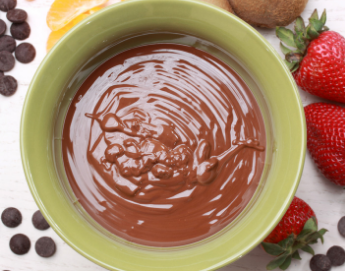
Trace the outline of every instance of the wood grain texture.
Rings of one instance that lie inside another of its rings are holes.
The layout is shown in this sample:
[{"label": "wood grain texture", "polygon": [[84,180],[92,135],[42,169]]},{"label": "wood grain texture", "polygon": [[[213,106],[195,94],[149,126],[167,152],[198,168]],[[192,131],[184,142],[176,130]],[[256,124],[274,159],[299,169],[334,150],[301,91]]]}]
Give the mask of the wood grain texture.
[{"label": "wood grain texture", "polygon": [[[30,1],[18,0],[18,7],[26,10],[29,15],[28,21],[33,29],[31,35],[27,42],[33,43],[37,50],[37,56],[33,62],[25,65],[17,62],[15,67],[9,74],[17,78],[19,83],[18,91],[14,96],[7,98],[0,95],[0,213],[8,206],[18,207],[23,215],[23,222],[18,228],[8,229],[0,222],[0,270],[23,271],[100,271],[104,269],[94,264],[81,256],[66,244],[50,229],[42,232],[33,228],[31,221],[31,215],[38,209],[27,186],[21,164],[19,146],[19,128],[22,106],[29,83],[35,71],[45,55],[46,40],[50,32],[45,22],[46,15],[52,0],[36,0]],[[336,227],[338,220],[345,215],[345,191],[330,183],[319,173],[308,154],[307,154],[304,171],[297,194],[311,205],[318,217],[320,227],[326,227],[329,231],[325,237],[325,245],[317,244],[313,247],[317,253],[325,253],[330,246],[335,245],[345,246],[345,239],[338,234]],[[320,11],[327,7],[328,15],[327,26],[345,36],[345,0],[310,0],[302,15],[305,20],[309,17],[312,11],[316,8]],[[272,259],[259,248],[255,249],[236,262],[221,269],[223,271],[264,271],[266,263]],[[15,233],[24,233],[31,239],[32,247],[29,253],[22,256],[18,256],[12,253],[9,248],[9,240]],[[35,253],[34,246],[35,241],[42,236],[48,236],[53,238],[57,245],[57,252],[52,258],[46,259],[41,258]],[[305,253],[301,253],[302,261],[294,260],[288,271],[309,271],[309,261],[311,256]],[[266,29],[257,30],[279,51],[279,40],[275,37],[274,30]],[[304,92],[300,91],[302,101],[304,105],[321,100]],[[345,266],[333,268],[332,271],[345,270]],[[0,17],[7,22],[4,13],[0,11]]]}]

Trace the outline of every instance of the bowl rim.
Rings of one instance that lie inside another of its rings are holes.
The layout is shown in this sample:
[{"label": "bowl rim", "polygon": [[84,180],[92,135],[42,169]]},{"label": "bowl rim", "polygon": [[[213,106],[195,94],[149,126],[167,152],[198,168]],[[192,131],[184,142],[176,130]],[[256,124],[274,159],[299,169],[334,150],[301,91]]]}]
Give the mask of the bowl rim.
[{"label": "bowl rim", "polygon": [[[157,4],[161,0],[132,0],[115,4],[91,15],[73,28],[63,37],[59,41],[50,51],[43,60],[36,72],[29,87],[24,103],[21,119],[20,130],[20,146],[22,163],[27,182],[31,192],[39,208],[46,219],[58,235],[75,250],[90,260],[106,268],[114,270],[124,270],[110,265],[95,258],[86,249],[75,243],[75,238],[71,238],[68,234],[55,223],[56,219],[51,216],[46,204],[47,199],[42,200],[42,193],[37,191],[37,187],[43,185],[33,179],[38,180],[37,173],[33,173],[31,169],[31,165],[28,161],[28,157],[33,157],[29,155],[28,145],[30,143],[26,136],[29,132],[28,121],[29,123],[28,113],[34,106],[30,99],[30,95],[34,92],[36,87],[39,83],[39,78],[45,69],[53,55],[59,53],[59,48],[73,38],[74,33],[86,28],[89,23],[100,18],[105,13],[115,11],[121,7],[134,8],[134,5],[146,3],[147,4]],[[306,132],[303,107],[299,96],[297,87],[292,77],[290,72],[279,55],[266,39],[253,28],[238,18],[222,9],[213,5],[195,0],[165,0],[166,5],[173,2],[178,2],[181,6],[190,7],[194,5],[228,17],[231,20],[239,24],[244,28],[268,49],[275,60],[282,65],[284,71],[291,84],[290,86],[292,90],[291,94],[297,105],[295,114],[300,117],[296,121],[299,126],[297,130],[300,137],[300,141],[297,145],[301,147],[297,150],[299,159],[297,163],[293,180],[292,179],[289,192],[284,199],[279,213],[275,215],[271,222],[249,245],[236,256],[222,260],[210,266],[206,266],[203,270],[217,269],[241,257],[247,253],[260,243],[267,234],[274,228],[286,211],[296,192],[300,178],[302,174],[306,149]],[[167,270],[175,270],[167,268]]]}]

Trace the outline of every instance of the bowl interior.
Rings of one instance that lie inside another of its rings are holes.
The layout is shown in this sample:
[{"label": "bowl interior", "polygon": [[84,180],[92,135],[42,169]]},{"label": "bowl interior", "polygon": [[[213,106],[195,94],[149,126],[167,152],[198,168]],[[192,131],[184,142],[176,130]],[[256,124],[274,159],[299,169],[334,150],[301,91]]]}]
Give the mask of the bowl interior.
[{"label": "bowl interior", "polygon": [[[40,66],[29,88],[23,111],[21,127],[21,147],[24,170],[32,193],[43,214],[57,233],[76,250],[93,261],[111,270],[209,270],[218,268],[239,258],[260,242],[274,227],[286,210],[296,190],[303,167],[305,148],[305,127],[302,108],[297,89],[289,72],[279,56],[263,37],[252,28],[237,18],[218,8],[199,2],[179,0],[134,0],[109,7],[86,19],[68,33],[50,52]],[[220,59],[234,69],[247,84],[253,93],[260,107],[265,123],[267,139],[267,154],[265,168],[258,188],[253,198],[244,211],[228,226],[216,234],[200,242],[185,246],[172,248],[154,248],[133,244],[116,237],[102,228],[87,215],[78,202],[70,188],[64,169],[61,152],[61,137],[64,119],[71,101],[80,86],[90,73],[102,63],[119,52],[142,45],[155,43],[173,43],[189,45],[210,53]]]}]

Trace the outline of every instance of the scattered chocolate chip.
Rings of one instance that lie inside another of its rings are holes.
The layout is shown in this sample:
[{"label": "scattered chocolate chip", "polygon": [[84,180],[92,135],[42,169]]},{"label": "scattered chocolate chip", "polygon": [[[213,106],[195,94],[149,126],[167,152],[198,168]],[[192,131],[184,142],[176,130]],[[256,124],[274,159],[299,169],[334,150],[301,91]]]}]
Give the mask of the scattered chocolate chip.
[{"label": "scattered chocolate chip", "polygon": [[344,237],[345,237],[345,216],[341,218],[338,223],[338,230],[340,234]]},{"label": "scattered chocolate chip", "polygon": [[16,92],[17,88],[18,85],[16,80],[14,77],[7,75],[5,76],[3,76],[0,80],[0,94],[4,95],[5,96],[10,96],[14,94]]},{"label": "scattered chocolate chip", "polygon": [[1,219],[4,225],[11,228],[14,228],[21,224],[22,220],[22,216],[20,211],[18,209],[11,207],[9,207],[2,212]]},{"label": "scattered chocolate chip", "polygon": [[310,261],[310,267],[312,271],[329,271],[331,268],[331,261],[326,255],[320,254],[316,254],[318,255],[313,256]]},{"label": "scattered chocolate chip", "polygon": [[13,9],[8,11],[6,16],[8,20],[14,23],[21,23],[25,22],[27,18],[27,12],[21,9]]},{"label": "scattered chocolate chip", "polygon": [[35,245],[35,249],[38,255],[45,258],[50,257],[54,255],[56,251],[56,246],[54,241],[49,237],[40,237],[42,238],[38,239]]},{"label": "scattered chocolate chip", "polygon": [[23,43],[19,45],[18,46],[15,51],[15,56],[18,61],[22,63],[28,63],[32,61],[35,57],[36,53],[34,46],[29,43]]},{"label": "scattered chocolate chip", "polygon": [[327,255],[331,262],[333,266],[340,266],[344,264],[345,262],[345,251],[342,247],[338,246],[333,246],[327,251]]},{"label": "scattered chocolate chip", "polygon": [[7,28],[6,23],[2,20],[0,18],[0,36],[3,36],[5,33]]},{"label": "scattered chocolate chip", "polygon": [[15,234],[10,240],[10,248],[12,251],[14,253],[18,255],[22,255],[27,253],[30,249],[31,245],[31,243],[28,237],[22,234]]},{"label": "scattered chocolate chip", "polygon": [[3,71],[7,71],[12,70],[15,64],[15,60],[12,54],[13,53],[11,53],[7,51],[1,51],[0,54],[0,70]]},{"label": "scattered chocolate chip", "polygon": [[29,37],[30,35],[31,29],[28,23],[26,22],[22,22],[24,23],[13,23],[10,28],[10,30],[12,37],[18,40],[23,40]]},{"label": "scattered chocolate chip", "polygon": [[0,51],[5,51],[14,52],[16,48],[16,42],[14,38],[10,36],[6,35],[0,37]]},{"label": "scattered chocolate chip", "polygon": [[45,230],[49,228],[50,226],[45,219],[39,210],[34,213],[32,218],[32,222],[35,228],[39,230]]},{"label": "scattered chocolate chip", "polygon": [[6,12],[10,10],[15,8],[17,4],[17,0],[0,0],[0,10]]}]

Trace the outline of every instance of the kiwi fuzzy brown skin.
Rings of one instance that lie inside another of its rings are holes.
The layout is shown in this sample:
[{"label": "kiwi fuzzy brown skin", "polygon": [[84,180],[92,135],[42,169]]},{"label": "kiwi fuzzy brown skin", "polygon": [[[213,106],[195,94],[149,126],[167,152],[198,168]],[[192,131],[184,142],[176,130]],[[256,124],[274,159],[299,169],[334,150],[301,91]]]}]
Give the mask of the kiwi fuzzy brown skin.
[{"label": "kiwi fuzzy brown skin", "polygon": [[227,1],[229,0],[199,0],[201,1],[209,3],[220,7],[228,11],[229,12],[234,13],[232,8],[229,2]]},{"label": "kiwi fuzzy brown skin", "polygon": [[228,0],[235,14],[242,19],[248,23],[255,26],[270,28],[273,28],[277,26],[286,26],[293,22],[302,12],[304,10],[308,0]]}]

